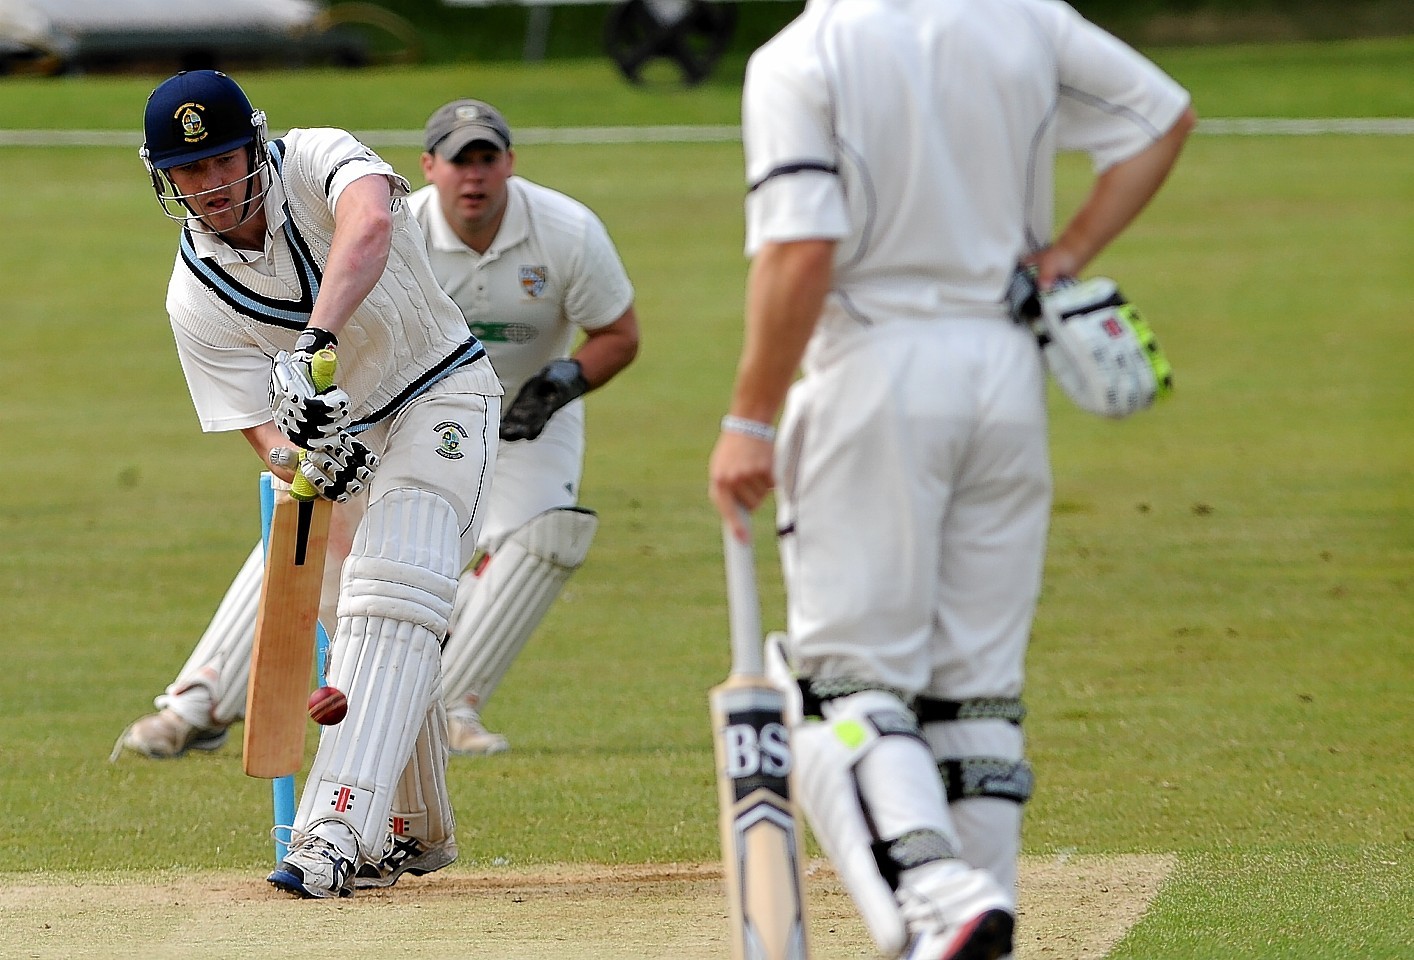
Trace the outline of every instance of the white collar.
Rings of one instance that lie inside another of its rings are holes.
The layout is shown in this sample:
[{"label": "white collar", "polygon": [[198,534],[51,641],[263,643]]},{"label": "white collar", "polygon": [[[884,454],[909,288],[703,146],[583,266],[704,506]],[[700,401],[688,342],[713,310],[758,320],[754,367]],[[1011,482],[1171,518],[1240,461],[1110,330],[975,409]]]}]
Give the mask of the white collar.
[{"label": "white collar", "polygon": [[495,236],[484,254],[476,254],[454,231],[448,222],[435,191],[430,205],[435,215],[430,218],[429,240],[433,249],[446,252],[466,251],[484,257],[495,257],[529,237],[528,207],[516,176],[507,180],[507,202],[504,216]]},{"label": "white collar", "polygon": [[273,257],[273,239],[281,230],[286,220],[286,198],[282,183],[272,164],[267,171],[273,182],[262,201],[266,222],[266,232],[264,250],[259,253],[248,250],[237,250],[215,235],[202,231],[190,230],[194,250],[199,258],[215,260],[218,264],[225,265],[236,263],[249,264],[261,260],[271,261]]}]

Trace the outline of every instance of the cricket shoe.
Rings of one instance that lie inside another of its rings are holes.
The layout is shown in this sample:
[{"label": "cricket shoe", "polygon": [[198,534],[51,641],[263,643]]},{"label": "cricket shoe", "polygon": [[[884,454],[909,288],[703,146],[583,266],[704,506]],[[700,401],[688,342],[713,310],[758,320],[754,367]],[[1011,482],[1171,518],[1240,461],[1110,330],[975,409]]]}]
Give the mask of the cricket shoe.
[{"label": "cricket shoe", "polygon": [[274,887],[307,899],[320,899],[350,897],[354,891],[354,861],[329,840],[311,833],[298,835],[285,857],[267,879]]},{"label": "cricket shoe", "polygon": [[509,742],[504,735],[487,730],[475,709],[463,706],[448,712],[448,748],[452,754],[472,756],[487,756],[509,751]]},{"label": "cricket shoe", "polygon": [[449,865],[457,859],[458,851],[454,837],[438,844],[429,845],[414,837],[389,833],[381,860],[364,862],[355,873],[354,886],[359,889],[392,887],[405,872],[419,877]]},{"label": "cricket shoe", "polygon": [[228,729],[224,727],[203,728],[193,725],[170,708],[164,708],[160,712],[142,717],[127,727],[119,737],[109,760],[116,760],[122,750],[126,749],[152,759],[170,759],[179,757],[192,749],[207,751],[216,750],[224,744],[228,736]]},{"label": "cricket shoe", "polygon": [[899,960],[997,960],[1012,953],[1015,918],[1010,900],[987,871],[970,868],[958,861],[947,861],[925,869],[923,877],[906,879],[899,891],[901,910],[908,925],[911,940]]}]

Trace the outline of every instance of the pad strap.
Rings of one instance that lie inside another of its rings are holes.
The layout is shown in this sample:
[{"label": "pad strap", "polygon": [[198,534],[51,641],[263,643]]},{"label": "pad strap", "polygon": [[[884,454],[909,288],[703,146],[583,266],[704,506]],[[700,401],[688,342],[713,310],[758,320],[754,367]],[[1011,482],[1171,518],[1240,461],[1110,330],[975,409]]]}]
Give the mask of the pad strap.
[{"label": "pad strap", "polygon": [[1034,774],[1028,762],[985,757],[968,757],[940,761],[938,766],[946,788],[948,803],[954,803],[968,798],[988,797],[1008,800],[1023,805],[1031,796],[1034,788]]},{"label": "pad strap", "polygon": [[958,858],[959,854],[953,845],[938,831],[926,829],[911,831],[891,840],[877,840],[871,846],[881,875],[892,889],[897,891],[902,873],[910,869],[932,862]]},{"label": "pad strap", "polygon": [[1000,719],[1019,726],[1027,713],[1021,698],[994,697],[990,698],[976,698],[958,701],[919,696],[914,703],[914,709],[921,723],[946,722],[964,720]]},{"label": "pad strap", "polygon": [[882,686],[876,682],[847,677],[823,678],[798,677],[796,682],[801,691],[804,717],[810,719],[823,719],[823,704],[828,701],[871,691],[881,691],[889,694],[906,703],[908,698],[898,689]]}]

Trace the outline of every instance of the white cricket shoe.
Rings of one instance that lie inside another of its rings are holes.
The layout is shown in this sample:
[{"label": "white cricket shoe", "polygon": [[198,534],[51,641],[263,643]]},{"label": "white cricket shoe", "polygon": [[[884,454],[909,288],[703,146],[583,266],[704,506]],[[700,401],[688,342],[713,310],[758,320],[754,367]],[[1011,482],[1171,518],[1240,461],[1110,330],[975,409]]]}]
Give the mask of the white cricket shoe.
[{"label": "white cricket shoe", "polygon": [[160,712],[142,717],[130,725],[120,736],[109,759],[115,760],[122,750],[126,749],[152,759],[168,759],[180,757],[191,749],[209,751],[217,749],[225,743],[229,732],[226,727],[201,728],[192,724],[170,708],[164,708]]},{"label": "white cricket shoe", "polygon": [[352,896],[354,891],[354,860],[329,840],[311,833],[299,834],[282,861],[266,880],[273,886],[306,899],[344,898]]},{"label": "white cricket shoe", "polygon": [[899,888],[901,911],[908,925],[910,941],[899,960],[997,960],[1012,953],[1015,919],[1011,902],[989,873],[953,860],[920,869],[921,876],[907,878]]},{"label": "white cricket shoe", "polygon": [[448,712],[448,748],[453,755],[486,756],[505,752],[510,749],[508,740],[504,735],[487,730],[482,722],[476,709],[464,705]]},{"label": "white cricket shoe", "polygon": [[381,860],[364,862],[355,873],[354,886],[358,889],[392,887],[405,872],[419,877],[449,865],[457,859],[458,851],[454,837],[439,844],[429,845],[414,837],[389,833]]}]

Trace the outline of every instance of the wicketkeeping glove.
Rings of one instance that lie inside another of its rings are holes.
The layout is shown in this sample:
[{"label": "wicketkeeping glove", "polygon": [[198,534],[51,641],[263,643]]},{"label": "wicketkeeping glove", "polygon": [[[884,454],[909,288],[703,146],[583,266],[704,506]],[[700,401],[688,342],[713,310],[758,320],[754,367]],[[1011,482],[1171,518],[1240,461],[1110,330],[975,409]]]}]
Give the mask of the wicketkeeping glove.
[{"label": "wicketkeeping glove", "polygon": [[502,440],[534,440],[540,435],[551,416],[563,406],[586,392],[589,387],[578,361],[571,359],[559,359],[548,364],[524,384],[513,401],[503,414],[499,434]]},{"label": "wicketkeeping glove", "polygon": [[309,364],[314,353],[299,349],[303,334],[295,352],[279,351],[273,361],[271,383],[271,405],[274,421],[279,430],[297,446],[308,449],[345,431],[350,421],[350,399],[347,393],[334,384],[320,392],[314,386]]},{"label": "wicketkeeping glove", "polygon": [[1116,419],[1147,409],[1172,391],[1172,367],[1137,308],[1126,300],[1112,279],[1099,277],[1081,281],[1067,280],[1038,295],[1024,290],[1025,274],[1019,273],[1008,296],[1015,316],[1035,332],[1046,367],[1068,398],[1085,412]]},{"label": "wicketkeeping glove", "polygon": [[309,449],[301,461],[299,469],[323,498],[342,503],[361,492],[369,483],[379,462],[379,457],[359,441],[344,434],[338,434]]}]

